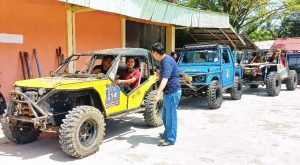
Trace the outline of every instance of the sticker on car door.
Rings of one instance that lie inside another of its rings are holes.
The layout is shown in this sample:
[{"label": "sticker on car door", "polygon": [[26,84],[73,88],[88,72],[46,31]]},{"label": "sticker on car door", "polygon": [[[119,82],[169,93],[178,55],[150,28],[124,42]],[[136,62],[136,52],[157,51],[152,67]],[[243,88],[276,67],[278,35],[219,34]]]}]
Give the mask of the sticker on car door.
[{"label": "sticker on car door", "polygon": [[107,109],[108,108],[114,106],[120,105],[120,87],[118,85],[114,84],[108,85],[110,84],[106,85],[106,99],[105,104]]}]

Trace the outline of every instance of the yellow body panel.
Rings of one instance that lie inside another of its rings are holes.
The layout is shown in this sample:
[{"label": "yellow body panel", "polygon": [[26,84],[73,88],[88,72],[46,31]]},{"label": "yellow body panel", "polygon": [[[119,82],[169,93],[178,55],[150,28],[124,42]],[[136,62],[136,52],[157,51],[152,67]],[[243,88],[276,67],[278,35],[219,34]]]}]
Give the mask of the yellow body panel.
[{"label": "yellow body panel", "polygon": [[156,81],[158,77],[150,76],[147,81],[142,84],[136,89],[131,92],[128,96],[123,92],[119,90],[119,104],[107,107],[106,105],[107,95],[106,97],[107,89],[107,85],[112,85],[112,81],[108,79],[86,78],[76,78],[54,77],[49,77],[26,80],[17,81],[14,86],[34,88],[43,88],[61,90],[75,90],[88,88],[92,88],[96,90],[100,96],[102,104],[105,110],[107,116],[116,113],[132,109],[138,108],[141,106],[144,96],[149,89]]},{"label": "yellow body panel", "polygon": [[128,99],[128,109],[134,109],[140,107],[141,104],[143,100],[146,93],[151,86],[156,82],[157,78],[154,76],[150,76],[149,79],[142,84],[137,88],[130,93],[129,92]]},{"label": "yellow body panel", "polygon": [[[90,80],[89,79],[69,78],[57,77],[46,77],[44,78],[38,78],[26,80],[17,81],[15,84],[17,86],[25,87],[40,88],[55,88],[61,85],[66,85],[76,83],[80,83],[88,81]],[[90,81],[94,81],[98,79],[90,79],[91,80]]]}]

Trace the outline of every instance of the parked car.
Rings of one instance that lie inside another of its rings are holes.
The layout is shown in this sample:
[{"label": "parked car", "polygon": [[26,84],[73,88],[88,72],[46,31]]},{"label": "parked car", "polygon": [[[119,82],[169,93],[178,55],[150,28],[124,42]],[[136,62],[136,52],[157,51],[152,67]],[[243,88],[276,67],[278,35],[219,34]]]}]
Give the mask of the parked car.
[{"label": "parked car", "polygon": [[[148,126],[155,127],[162,125],[162,98],[157,102],[153,102],[153,98],[156,94],[156,84],[157,78],[154,74],[153,60],[149,51],[144,49],[125,48],[123,49],[109,49],[85,54],[73,55],[63,62],[63,63],[52,75],[52,77],[48,77],[25,80],[15,82],[14,88],[11,92],[8,110],[2,121],[2,128],[5,135],[8,139],[18,144],[28,143],[36,140],[39,135],[42,131],[54,130],[58,130],[59,134],[59,140],[62,150],[67,154],[73,157],[82,158],[97,152],[102,141],[105,133],[105,119],[118,117],[130,113],[143,111],[145,122]],[[141,72],[140,85],[129,93],[122,91],[118,85],[114,82],[117,78],[117,73],[125,67],[125,58],[132,55],[136,60],[137,67]],[[105,73],[94,74],[91,73],[96,64],[101,64],[103,57],[108,55],[114,58],[111,68]],[[76,65],[76,69],[71,70]]]},{"label": "parked car", "polygon": [[287,57],[288,65],[291,70],[295,70],[297,72],[298,78],[298,85],[300,85],[300,52],[295,52],[293,53],[287,53]]},{"label": "parked car", "polygon": [[[297,85],[298,79],[298,77],[296,71],[289,68],[289,66],[285,59],[285,58],[282,52],[276,52],[276,56],[273,55],[269,53],[259,58],[264,60],[261,62],[240,63],[243,69],[244,76],[243,74],[243,84],[246,86],[250,86],[250,88],[258,88],[259,85],[263,85],[262,86],[266,85],[267,92],[269,96],[278,96],[280,92],[282,83],[286,84],[286,88],[289,90],[295,90]],[[248,59],[247,55],[243,55],[245,56],[242,58],[246,58]],[[241,60],[244,61],[246,60]]]},{"label": "parked car", "polygon": [[198,44],[195,45],[188,45],[184,46],[183,50],[178,63],[180,72],[180,80],[183,92],[183,96],[204,96],[207,98],[208,108],[212,109],[216,109],[221,107],[223,96],[223,92],[230,93],[233,100],[237,100],[241,99],[242,95],[242,83],[241,79],[242,75],[242,71],[241,67],[235,64],[235,58],[232,54],[229,45],[211,44],[204,45]]}]

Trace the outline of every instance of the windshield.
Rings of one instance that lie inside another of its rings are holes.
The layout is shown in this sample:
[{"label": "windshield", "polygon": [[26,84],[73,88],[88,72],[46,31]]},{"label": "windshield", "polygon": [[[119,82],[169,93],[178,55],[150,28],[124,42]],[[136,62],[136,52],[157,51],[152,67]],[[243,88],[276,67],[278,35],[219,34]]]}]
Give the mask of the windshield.
[{"label": "windshield", "polygon": [[208,62],[218,62],[219,60],[218,55],[218,51],[215,49],[204,49],[202,50],[194,50],[184,51],[183,54],[182,59],[182,63],[191,63]]},{"label": "windshield", "polygon": [[251,54],[247,52],[244,52],[244,54],[241,54],[241,58],[239,59],[238,57],[238,62],[241,64],[248,64],[249,59],[250,61]]},{"label": "windshield", "polygon": [[112,64],[114,57],[109,55],[103,55],[95,54],[93,55],[74,55],[70,57],[55,71],[55,75],[58,76],[75,77],[79,77],[98,76],[102,77],[106,75]]}]

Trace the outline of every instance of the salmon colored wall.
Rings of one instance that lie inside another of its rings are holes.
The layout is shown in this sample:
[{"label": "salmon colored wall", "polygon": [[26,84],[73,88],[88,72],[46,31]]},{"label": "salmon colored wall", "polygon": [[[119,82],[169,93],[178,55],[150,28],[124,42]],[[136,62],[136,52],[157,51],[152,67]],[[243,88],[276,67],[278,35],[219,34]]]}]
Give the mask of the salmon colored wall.
[{"label": "salmon colored wall", "polygon": [[8,99],[8,94],[12,86],[16,80],[23,79],[21,64],[18,51],[28,51],[34,77],[38,77],[36,66],[32,52],[32,48],[36,48],[39,58],[43,76],[49,76],[49,72],[57,68],[57,62],[55,50],[58,46],[62,47],[63,52],[66,56],[67,49],[66,18],[66,13],[64,3],[53,0],[1,0],[0,9],[0,33],[16,34],[20,34],[24,36],[23,44],[0,43],[0,73],[0,85],[2,85],[0,90]]},{"label": "salmon colored wall", "polygon": [[75,25],[76,33],[76,49],[77,53],[89,52],[90,51],[111,48],[121,47],[121,19],[120,15],[99,11],[91,11],[89,12],[84,12],[76,13],[76,27]]}]

